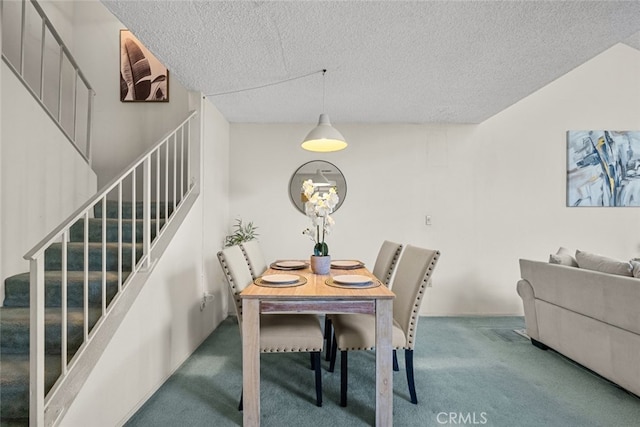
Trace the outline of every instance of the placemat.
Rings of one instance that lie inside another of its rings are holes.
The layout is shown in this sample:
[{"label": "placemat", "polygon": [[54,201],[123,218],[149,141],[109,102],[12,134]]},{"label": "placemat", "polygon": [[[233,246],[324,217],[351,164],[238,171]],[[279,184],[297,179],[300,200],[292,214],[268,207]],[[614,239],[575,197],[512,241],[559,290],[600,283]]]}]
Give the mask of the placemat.
[{"label": "placemat", "polygon": [[364,267],[364,263],[358,260],[333,260],[331,263],[331,268],[334,269],[338,269],[349,270],[362,268]]},{"label": "placemat", "polygon": [[[280,262],[286,261],[284,260],[279,260],[281,261],[277,261],[270,264],[270,268],[274,269],[279,270],[287,271],[304,269],[308,267],[309,266],[308,262],[301,261],[299,262],[303,262],[303,265],[297,266],[282,266],[277,264]],[[293,261],[298,261],[296,260],[290,260]]]},{"label": "placemat", "polygon": [[373,288],[377,287],[381,285],[380,281],[376,279],[372,279],[371,283],[366,285],[352,285],[337,283],[333,281],[333,278],[329,278],[324,282],[329,286],[347,289],[366,289]]},{"label": "placemat", "polygon": [[292,283],[284,283],[280,284],[276,283],[272,283],[264,282],[261,277],[259,277],[254,280],[254,284],[265,287],[283,288],[284,287],[294,287],[303,285],[307,283],[307,279],[306,278],[302,276],[298,276],[299,278],[300,279],[296,282]]}]

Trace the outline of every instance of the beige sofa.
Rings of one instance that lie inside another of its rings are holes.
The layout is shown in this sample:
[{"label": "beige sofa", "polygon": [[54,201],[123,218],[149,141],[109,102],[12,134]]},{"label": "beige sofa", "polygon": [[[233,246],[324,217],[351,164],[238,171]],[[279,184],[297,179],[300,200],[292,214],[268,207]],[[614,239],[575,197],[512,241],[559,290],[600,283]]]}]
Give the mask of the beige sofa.
[{"label": "beige sofa", "polygon": [[551,263],[520,259],[521,280],[517,282],[517,290],[523,301],[526,327],[527,332],[533,344],[543,349],[551,348],[637,395],[640,395],[640,279]]}]

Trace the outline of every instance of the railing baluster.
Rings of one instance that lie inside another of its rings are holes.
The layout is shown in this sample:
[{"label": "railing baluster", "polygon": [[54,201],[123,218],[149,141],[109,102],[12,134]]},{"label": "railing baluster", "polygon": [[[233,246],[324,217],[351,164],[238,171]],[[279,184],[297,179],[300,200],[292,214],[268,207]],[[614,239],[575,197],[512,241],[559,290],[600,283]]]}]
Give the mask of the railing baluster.
[{"label": "railing baluster", "polygon": [[180,157],[179,155],[180,161],[180,201],[182,201],[184,194],[184,124],[181,128],[180,135],[181,136],[180,141]]},{"label": "railing baluster", "polygon": [[136,168],[134,168],[132,172],[132,198],[131,207],[132,229],[132,236],[131,243],[132,241],[131,254],[131,271],[133,272],[136,268],[136,216]]},{"label": "railing baluster", "polygon": [[122,292],[123,258],[123,232],[122,203],[122,181],[119,181],[118,186],[118,203],[117,207],[118,213],[118,292]]},{"label": "railing baluster", "polygon": [[150,268],[150,253],[151,237],[150,228],[151,214],[150,210],[151,204],[151,158],[147,157],[143,163],[143,235],[142,239],[143,247],[143,256],[145,259],[145,268]]},{"label": "railing baluster", "polygon": [[21,21],[20,47],[20,55],[19,62],[20,60],[19,69],[19,74],[24,77],[24,64],[25,58],[24,52],[25,48],[26,14],[26,0],[22,0]]},{"label": "railing baluster", "polygon": [[173,155],[173,207],[173,211],[175,211],[176,206],[177,188],[176,190],[177,182],[177,147],[177,134],[178,133],[174,134]]},{"label": "railing baluster", "polygon": [[106,294],[107,272],[106,266],[107,258],[107,224],[106,217],[107,219],[106,211],[107,207],[106,198],[106,194],[102,199],[102,211],[103,213],[101,221],[102,229],[102,233],[101,237],[102,241],[102,284],[101,288],[102,294],[102,315],[104,316],[106,312]]},{"label": "railing baluster", "polygon": [[187,178],[188,182],[187,184],[189,189],[190,189],[192,184],[191,169],[191,141],[190,122],[186,123],[187,129]]},{"label": "railing baluster", "polygon": [[65,127],[61,125],[62,110],[62,96],[63,74],[63,67],[64,51],[62,45],[59,48],[59,72],[58,85],[59,83],[58,90],[58,103],[57,120],[60,124],[63,129]]},{"label": "railing baluster", "polygon": [[160,161],[161,149],[159,146],[156,152],[156,199],[155,203],[156,209],[156,239],[160,232],[160,209],[161,205],[160,196]]},{"label": "railing baluster", "polygon": [[72,87],[72,97],[73,105],[72,109],[73,113],[72,136],[77,145],[76,137],[77,129],[76,130],[77,122],[77,91],[78,75],[78,71],[79,70],[75,69],[74,78],[74,83]]},{"label": "railing baluster", "polygon": [[169,184],[169,145],[170,137],[168,137],[165,146],[165,170],[164,174],[165,178],[165,198],[164,196],[165,202],[164,201],[165,208],[164,215],[165,221],[165,225],[167,224],[169,216],[168,212],[169,194],[168,188]]},{"label": "railing baluster", "polygon": [[46,20],[41,18],[41,41],[40,62],[40,83],[39,94],[40,100],[43,100],[44,94],[44,80],[45,82],[44,73],[44,63],[45,41]]},{"label": "railing baluster", "polygon": [[92,153],[91,136],[91,132],[92,126],[91,126],[93,103],[93,99],[94,93],[92,89],[88,88],[88,98],[87,119],[86,142],[86,156],[90,165],[92,162]]},{"label": "railing baluster", "polygon": [[84,214],[84,234],[83,247],[84,251],[83,288],[83,299],[84,325],[84,341],[87,341],[89,332],[89,214],[88,209]]},{"label": "railing baluster", "polygon": [[30,376],[30,405],[29,422],[31,426],[40,426],[44,425],[44,368],[45,346],[45,324],[44,326],[45,309],[44,272],[45,252],[43,251],[36,258],[30,260]]},{"label": "railing baluster", "polygon": [[61,281],[61,314],[62,318],[61,327],[62,332],[61,353],[61,371],[64,375],[68,372],[67,361],[67,339],[68,341],[67,326],[68,307],[67,298],[68,274],[68,247],[67,243],[69,239],[69,231],[68,229],[63,232],[62,239],[61,270],[62,274]]}]

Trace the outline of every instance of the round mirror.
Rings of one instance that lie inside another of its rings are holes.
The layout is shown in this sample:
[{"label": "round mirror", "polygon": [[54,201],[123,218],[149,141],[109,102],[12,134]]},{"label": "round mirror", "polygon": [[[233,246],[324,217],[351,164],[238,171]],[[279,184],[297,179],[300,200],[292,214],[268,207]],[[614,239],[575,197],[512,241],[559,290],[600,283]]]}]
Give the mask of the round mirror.
[{"label": "round mirror", "polygon": [[335,188],[339,198],[339,201],[334,210],[334,212],[338,210],[346,198],[347,188],[345,177],[339,169],[331,163],[319,160],[316,160],[305,163],[296,170],[292,176],[289,185],[289,192],[290,198],[293,204],[301,213],[305,214],[305,197],[302,191],[302,185],[305,180],[311,179],[319,192],[328,191],[331,186]]}]

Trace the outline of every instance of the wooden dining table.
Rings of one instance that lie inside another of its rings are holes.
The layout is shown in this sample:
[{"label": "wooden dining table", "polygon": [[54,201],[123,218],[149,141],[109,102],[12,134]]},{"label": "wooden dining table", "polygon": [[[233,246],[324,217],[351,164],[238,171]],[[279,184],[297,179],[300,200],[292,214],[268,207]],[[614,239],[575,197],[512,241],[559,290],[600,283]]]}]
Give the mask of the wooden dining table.
[{"label": "wooden dining table", "polygon": [[[341,313],[375,314],[376,321],[376,426],[391,426],[393,422],[392,345],[393,292],[384,286],[367,268],[363,267],[352,269],[332,269],[328,275],[316,275],[308,268],[288,271],[285,273],[299,275],[307,281],[301,286],[261,286],[254,281],[241,292],[243,315],[242,329],[243,363],[243,426],[260,426],[260,314],[309,313],[318,314]],[[361,275],[368,276],[380,286],[363,288],[357,287],[337,287],[331,279],[339,275]],[[273,269],[273,265],[262,275],[281,274],[286,272],[278,269]]]}]

